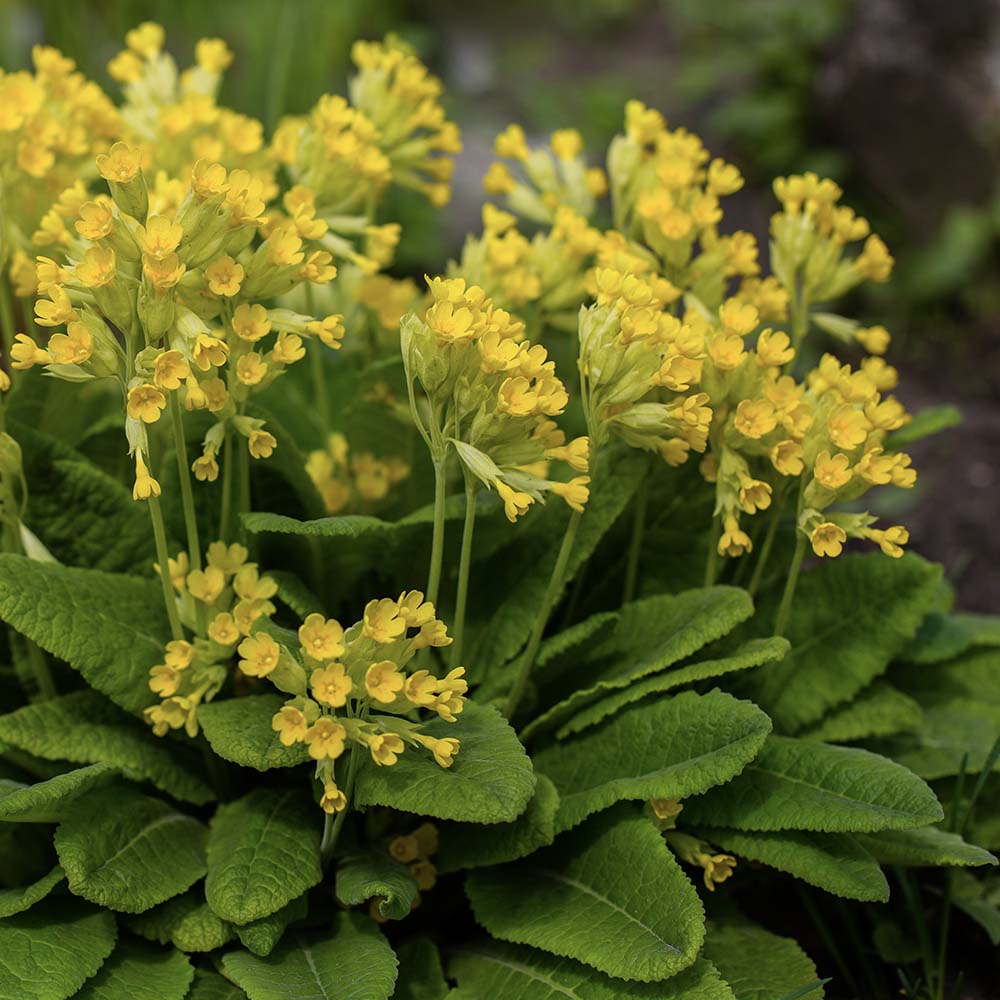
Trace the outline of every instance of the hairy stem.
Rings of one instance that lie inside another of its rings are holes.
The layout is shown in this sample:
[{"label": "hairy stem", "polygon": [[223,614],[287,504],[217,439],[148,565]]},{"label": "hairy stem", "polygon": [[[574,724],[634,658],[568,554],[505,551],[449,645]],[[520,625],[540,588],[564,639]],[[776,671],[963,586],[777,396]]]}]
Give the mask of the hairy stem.
[{"label": "hairy stem", "polygon": [[779,637],[784,635],[792,606],[797,582],[806,548],[806,539],[800,532],[797,537],[796,545],[782,597],[776,617],[774,636]]},{"label": "hairy stem", "polygon": [[345,808],[336,814],[332,821],[330,815],[326,816],[321,844],[321,864],[325,867],[332,856],[348,813],[352,806],[354,790],[360,758],[363,750],[359,745],[351,745],[347,777],[343,791],[347,801]]},{"label": "hairy stem", "polygon": [[[179,400],[177,393],[171,393],[169,403],[180,486],[190,565],[192,570],[200,570],[202,565],[200,543],[190,470],[187,460],[186,442]],[[207,608],[201,601],[195,601],[198,633],[204,633],[207,621]]]},{"label": "hairy stem", "polygon": [[173,639],[180,640],[184,639],[184,634],[178,611],[169,569],[169,561],[163,517],[158,498],[151,495],[147,501],[152,523],[160,576],[166,609]]},{"label": "hairy stem", "polygon": [[711,586],[716,582],[718,571],[718,548],[717,544],[721,527],[721,519],[717,516],[712,518],[704,579],[704,586]]},{"label": "hairy stem", "polygon": [[783,501],[779,500],[775,505],[770,514],[770,518],[767,530],[762,546],[758,555],[752,576],[748,586],[748,591],[751,596],[755,595],[760,585],[766,568],[781,519]]},{"label": "hairy stem", "polygon": [[462,653],[469,581],[478,492],[477,485],[471,483],[467,486],[466,497],[466,508],[462,539],[453,634],[454,639],[451,649],[450,660],[452,667],[460,665]]},{"label": "hairy stem", "polygon": [[232,469],[233,461],[231,432],[227,428],[223,446],[222,491],[220,505],[219,538],[226,543],[229,539],[232,501],[232,482],[233,474]]},{"label": "hairy stem", "polygon": [[633,516],[633,525],[626,567],[622,601],[623,605],[633,600],[637,589],[639,564],[644,535],[648,503],[648,489],[649,474],[647,473],[640,485],[635,498]]},{"label": "hairy stem", "polygon": [[508,719],[513,719],[525,692],[530,674],[554,603],[561,589],[568,562],[582,516],[580,512],[574,511],[571,515],[542,603],[538,611],[529,641],[518,667],[518,671],[507,701],[506,712]]},{"label": "hairy stem", "polygon": [[435,484],[432,545],[426,592],[426,600],[436,604],[439,590],[443,556],[445,524],[446,464],[446,454],[435,458],[433,462],[434,466]]}]

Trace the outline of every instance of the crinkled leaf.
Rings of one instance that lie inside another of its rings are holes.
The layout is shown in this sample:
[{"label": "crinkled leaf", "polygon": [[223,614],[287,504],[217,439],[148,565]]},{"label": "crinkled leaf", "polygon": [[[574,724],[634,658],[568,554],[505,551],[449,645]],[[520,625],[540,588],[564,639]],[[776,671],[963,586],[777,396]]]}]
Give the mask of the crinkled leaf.
[{"label": "crinkled leaf", "polygon": [[848,742],[872,737],[889,735],[917,728],[921,724],[923,713],[920,706],[913,698],[882,680],[877,680],[846,705],[833,710],[817,723],[801,731],[802,738],[835,743]]},{"label": "crinkled leaf", "polygon": [[117,932],[113,916],[108,911],[95,911],[80,900],[60,899],[46,901],[28,911],[0,921],[0,997],[16,1000],[62,1000],[73,995],[89,977],[95,974],[115,946]]},{"label": "crinkled leaf", "polygon": [[0,890],[0,918],[6,918],[27,910],[43,899],[66,877],[60,866],[56,866],[49,874],[27,886]]},{"label": "crinkled leaf", "polygon": [[205,873],[205,845],[207,832],[201,824],[161,800],[148,797],[128,786],[103,789],[78,800],[56,831],[55,844],[60,863],[65,871],[72,892],[100,905],[123,912],[139,913],[183,892]]},{"label": "crinkled leaf", "polygon": [[985,931],[994,947],[1000,944],[1000,890],[994,887],[991,891],[986,882],[980,880],[965,872],[957,872],[953,877],[953,903]]},{"label": "crinkled leaf", "polygon": [[793,647],[785,659],[756,670],[747,687],[748,694],[773,718],[777,731],[794,732],[819,720],[827,711],[849,700],[885,671],[890,661],[908,645],[936,597],[941,568],[909,553],[900,559],[889,559],[879,553],[826,560],[800,578],[787,635]]},{"label": "crinkled leaf", "polygon": [[534,724],[535,728],[547,728],[574,716],[585,706],[609,692],[630,688],[651,674],[656,674],[724,635],[753,613],[753,603],[746,591],[733,587],[712,587],[672,594],[658,595],[629,603],[622,608],[615,629],[590,652],[575,681],[578,689],[538,717]]},{"label": "crinkled leaf", "polygon": [[255,955],[264,956],[269,954],[279,942],[289,924],[304,917],[308,909],[307,897],[303,895],[293,900],[274,913],[245,925],[236,928],[236,932],[242,944]]},{"label": "crinkled leaf", "polygon": [[184,952],[207,952],[222,947],[234,937],[234,930],[232,925],[218,917],[207,904],[202,887],[196,886],[188,891],[136,916],[129,918],[128,925],[136,933],[161,944],[171,944]]},{"label": "crinkled leaf", "polygon": [[932,826],[917,829],[884,831],[877,833],[857,836],[857,840],[879,863],[921,867],[956,866],[976,866],[997,863],[997,859],[988,851],[967,842],[960,835]]},{"label": "crinkled leaf", "polygon": [[130,940],[120,942],[96,975],[87,981],[75,997],[79,1000],[185,1000],[195,971],[187,959],[180,951],[159,948],[144,942]]},{"label": "crinkled leaf", "polygon": [[693,964],[704,937],[703,909],[697,894],[653,824],[643,817],[620,809],[594,818],[528,859],[471,872],[465,885],[477,920],[495,937],[518,944],[527,944],[560,956],[575,959],[617,978],[650,983],[673,975]]},{"label": "crinkled leaf", "polygon": [[322,877],[320,865],[320,813],[305,793],[293,788],[282,791],[261,787],[240,799],[220,807],[211,823],[208,844],[208,870],[205,889],[206,898],[217,916],[241,926],[271,915],[318,883]]},{"label": "crinkled leaf", "polygon": [[520,1000],[553,1000],[558,997],[570,1000],[734,1000],[733,993],[710,963],[699,958],[689,968],[662,982],[643,983],[614,980],[585,965],[532,948],[487,941],[482,944],[463,946],[455,950],[449,966],[450,975],[458,981],[458,989],[451,994],[452,1000],[482,1000],[486,998],[516,998]]},{"label": "crinkled leaf", "polygon": [[347,854],[339,864],[336,877],[336,898],[346,906],[356,906],[375,898],[379,899],[378,909],[381,915],[388,919],[400,920],[407,916],[418,894],[417,883],[406,866],[388,855],[385,851],[369,849]]},{"label": "crinkled leaf", "polygon": [[770,729],[770,719],[754,705],[717,690],[702,695],[690,692],[629,708],[576,738],[544,749],[534,757],[538,770],[552,779],[560,795],[557,830],[569,829],[593,813],[627,799],[645,799],[650,797],[683,798],[701,793],[734,777],[757,755]]},{"label": "crinkled leaf", "polygon": [[684,818],[689,823],[763,831],[804,830],[853,833],[919,827],[942,819],[942,810],[932,790],[921,779],[897,763],[864,750],[771,735],[759,755],[733,781],[685,803]]},{"label": "crinkled leaf", "polygon": [[66,661],[81,673],[88,683],[128,711],[138,712],[156,700],[147,683],[149,668],[161,660],[168,633],[162,593],[158,581],[34,561],[18,555],[0,554],[0,617],[46,651]]},{"label": "crinkled leaf", "polygon": [[198,707],[198,720],[206,738],[216,753],[225,760],[261,771],[279,767],[288,767],[303,763],[309,759],[307,746],[301,743],[288,747],[282,745],[271,725],[272,718],[284,703],[285,699],[278,694],[268,693],[210,702]]},{"label": "crinkled leaf", "polygon": [[[776,935],[752,925],[734,925],[710,928],[705,942],[704,955],[717,968],[732,990],[737,1000],[778,1000],[819,979],[815,965],[794,940]],[[816,988],[802,995],[802,1000],[822,1000],[825,994],[822,986],[817,984]]]},{"label": "crinkled leaf", "polygon": [[440,847],[434,858],[435,865],[442,873],[513,861],[552,843],[555,836],[555,821],[559,803],[559,796],[552,781],[544,775],[538,773],[535,793],[522,815],[512,822],[487,825],[468,823],[451,823],[439,825]]},{"label": "crinkled leaf", "polygon": [[393,1000],[444,1000],[452,994],[445,977],[436,945],[429,938],[421,937],[407,940],[396,948],[399,962],[399,970],[396,989],[393,995]]},{"label": "crinkled leaf", "polygon": [[228,975],[245,990],[251,1000],[387,1000],[393,994],[398,960],[373,921],[353,913],[339,913],[334,917],[333,929],[317,941],[299,936],[287,938],[267,957],[258,957],[244,951],[231,951],[223,956],[222,963]]},{"label": "crinkled leaf", "polygon": [[850,835],[801,831],[753,832],[725,829],[707,829],[702,831],[705,838],[737,856],[761,863],[794,876],[837,896],[871,902],[883,902],[889,899],[889,885],[876,860]]},{"label": "crinkled leaf", "polygon": [[904,673],[907,691],[922,704],[929,706],[944,704],[955,699],[965,699],[986,702],[1000,707],[1000,649],[985,649],[967,652],[956,659],[919,670],[908,670]]},{"label": "crinkled leaf", "polygon": [[117,768],[109,764],[94,764],[56,775],[48,780],[28,785],[8,779],[0,779],[0,821],[40,823],[59,822],[73,801],[83,794],[114,779],[119,773]]},{"label": "crinkled leaf", "polygon": [[[778,637],[749,640],[727,655],[688,664],[651,676],[620,690],[586,707],[567,721],[556,733],[557,738],[563,739],[599,723],[628,705],[654,694],[666,692],[691,683],[750,668],[782,658],[789,649],[788,640]],[[524,735],[527,740],[529,734],[527,728]]]},{"label": "crinkled leaf", "polygon": [[121,709],[97,692],[86,689],[26,706],[0,718],[0,740],[44,758],[82,763],[105,763],[119,768],[129,777],[139,780],[146,779],[175,798],[199,804],[212,800],[214,794],[202,775],[198,759],[187,747],[155,736],[150,728]]},{"label": "crinkled leaf", "polygon": [[322,613],[324,609],[322,604],[301,579],[292,572],[281,570],[268,570],[268,576],[274,580],[278,586],[277,597],[297,614],[300,618],[305,619],[310,613]]},{"label": "crinkled leaf", "polygon": [[195,973],[194,983],[187,1000],[246,1000],[246,995],[244,991],[224,977],[214,972],[199,968]]},{"label": "crinkled leaf", "polygon": [[408,749],[392,767],[379,767],[365,754],[358,773],[355,800],[358,806],[380,805],[436,818],[481,823],[500,823],[513,821],[524,811],[534,791],[535,779],[531,763],[511,727],[495,708],[468,701],[456,724],[436,719],[423,726],[424,733],[437,738],[452,737],[459,739],[461,747],[450,768],[440,768],[429,753],[415,748]]}]

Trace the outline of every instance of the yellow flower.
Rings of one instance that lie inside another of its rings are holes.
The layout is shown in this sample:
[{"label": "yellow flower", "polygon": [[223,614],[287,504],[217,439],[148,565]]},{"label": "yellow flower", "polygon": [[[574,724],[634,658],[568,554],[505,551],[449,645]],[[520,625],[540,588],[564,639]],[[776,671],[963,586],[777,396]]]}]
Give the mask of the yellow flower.
[{"label": "yellow flower", "polygon": [[158,388],[172,391],[178,389],[183,381],[187,379],[190,374],[189,364],[179,350],[167,350],[158,355],[153,364],[153,384]]},{"label": "yellow flower", "polygon": [[823,522],[816,526],[811,533],[810,539],[813,550],[818,557],[836,557],[840,555],[847,538],[845,530],[832,522]]},{"label": "yellow flower", "polygon": [[97,155],[96,162],[98,171],[105,180],[121,184],[127,184],[138,175],[141,163],[141,155],[139,150],[129,146],[123,142],[115,142],[108,153]]},{"label": "yellow flower", "polygon": [[759,439],[774,429],[777,425],[777,418],[772,403],[764,399],[744,399],[738,404],[734,422],[735,429],[744,436],[751,439]]},{"label": "yellow flower", "polygon": [[496,195],[510,193],[517,186],[508,167],[504,164],[499,162],[493,162],[483,179],[483,188],[487,193]]},{"label": "yellow flower", "polygon": [[248,448],[251,455],[256,459],[266,458],[270,457],[277,445],[276,438],[269,432],[260,429],[256,429],[250,432],[248,440]]},{"label": "yellow flower", "polygon": [[725,518],[723,531],[720,536],[717,546],[718,555],[736,557],[752,551],[752,542],[749,536],[739,528],[739,524],[735,517],[730,515]]},{"label": "yellow flower", "polygon": [[414,738],[424,746],[431,751],[437,764],[443,768],[448,768],[452,765],[454,756],[459,752],[460,746],[459,740],[448,737],[439,739],[420,734],[414,734]]},{"label": "yellow flower", "polygon": [[527,158],[528,150],[525,133],[519,124],[511,124],[494,139],[494,150],[497,156],[522,160]]},{"label": "yellow flower", "polygon": [[164,216],[152,216],[145,226],[137,226],[135,236],[145,255],[156,260],[164,260],[177,250],[183,236],[183,230],[181,226]]},{"label": "yellow flower", "polygon": [[553,132],[550,138],[550,147],[557,158],[563,160],[571,160],[580,155],[583,149],[583,142],[580,133],[574,129],[561,129]]},{"label": "yellow flower", "polygon": [[161,412],[166,406],[166,398],[163,392],[154,385],[146,383],[134,387],[129,391],[127,399],[127,414],[132,419],[141,420],[145,423],[154,423],[159,419]]},{"label": "yellow flower", "polygon": [[719,310],[719,317],[723,327],[728,331],[742,337],[753,331],[759,323],[759,314],[755,306],[741,301],[735,298],[730,298],[723,303]]},{"label": "yellow flower", "polygon": [[435,616],[435,607],[431,602],[425,601],[423,592],[412,590],[414,591],[402,592],[397,602],[398,608],[398,615],[405,623],[408,628],[420,628],[434,620]]},{"label": "yellow flower", "polygon": [[347,800],[344,794],[332,780],[325,779],[323,795],[321,796],[320,805],[325,813],[330,814],[341,812],[347,807]]},{"label": "yellow flower", "polygon": [[265,633],[257,633],[243,639],[237,650],[241,658],[239,664],[240,669],[247,675],[257,677],[264,677],[277,667],[281,651],[275,640]]},{"label": "yellow flower", "polygon": [[447,633],[445,622],[434,619],[421,626],[419,633],[412,639],[414,651],[430,646],[439,647],[451,645],[453,640]]},{"label": "yellow flower", "polygon": [[233,543],[227,546],[225,542],[217,541],[210,544],[207,551],[207,562],[211,565],[216,567],[229,576],[234,575],[246,562],[248,555],[248,551],[246,547],[237,543]]},{"label": "yellow flower", "polygon": [[231,256],[223,255],[215,260],[205,268],[205,275],[208,282],[209,290],[215,295],[231,297],[236,295],[245,276],[245,271],[242,265],[235,261]]},{"label": "yellow flower", "polygon": [[172,640],[165,645],[165,664],[181,671],[189,666],[193,660],[195,651],[193,645],[185,640]]},{"label": "yellow flower", "polygon": [[306,732],[303,738],[308,746],[310,755],[314,760],[336,759],[343,753],[347,734],[345,727],[330,717],[322,717],[317,720]]},{"label": "yellow flower", "polygon": [[740,486],[738,496],[740,506],[742,510],[751,515],[768,508],[771,503],[771,495],[772,491],[770,485],[762,481],[753,479],[749,477],[743,477],[740,481]]},{"label": "yellow flower", "polygon": [[221,339],[200,332],[196,338],[195,344],[192,352],[193,360],[200,371],[206,372],[212,367],[219,367],[224,364],[229,352],[228,345]]},{"label": "yellow flower", "polygon": [[240,637],[240,632],[231,614],[227,612],[219,612],[208,625],[208,635],[211,640],[223,646],[230,646],[236,644]]},{"label": "yellow flower", "polygon": [[775,332],[768,328],[762,331],[758,338],[756,349],[756,355],[758,363],[767,367],[782,367],[793,360],[795,353],[787,334],[781,331]]},{"label": "yellow flower", "polygon": [[210,163],[206,160],[202,159],[195,163],[191,175],[191,189],[199,200],[204,200],[224,194],[228,187],[228,176],[225,167],[219,163]]},{"label": "yellow flower", "polygon": [[877,235],[873,234],[868,237],[861,254],[854,260],[854,267],[859,276],[878,283],[883,283],[889,280],[894,264],[894,260],[884,242]]},{"label": "yellow flower", "polygon": [[431,707],[437,698],[438,680],[426,670],[418,670],[407,677],[403,688],[403,693],[407,700],[419,707]]},{"label": "yellow flower", "polygon": [[335,619],[326,619],[319,612],[308,615],[298,630],[298,636],[304,652],[317,661],[335,659],[344,653],[343,629]]},{"label": "yellow flower", "polygon": [[181,263],[176,253],[170,253],[159,259],[144,253],[142,259],[143,272],[158,292],[164,292],[176,286],[186,271],[186,265]]},{"label": "yellow flower", "polygon": [[371,600],[365,607],[363,617],[363,635],[379,643],[390,643],[401,637],[406,631],[406,620],[400,616],[400,609],[398,604],[393,600],[387,598],[379,600]]},{"label": "yellow flower", "polygon": [[256,563],[247,563],[237,570],[233,582],[233,590],[239,598],[246,600],[266,600],[274,596],[277,592],[277,583],[273,578],[266,576],[261,576]]},{"label": "yellow flower", "polygon": [[827,431],[832,442],[838,447],[847,450],[851,450],[864,442],[871,428],[868,419],[862,411],[856,409],[850,404],[844,403],[836,407],[830,414],[827,420]]},{"label": "yellow flower", "polygon": [[235,310],[233,314],[232,325],[238,336],[245,340],[253,342],[263,338],[271,329],[271,322],[264,307],[258,304],[250,305],[242,302]]},{"label": "yellow flower", "polygon": [[342,314],[333,314],[322,319],[310,322],[305,326],[308,331],[318,336],[322,343],[330,349],[339,349],[345,332]]},{"label": "yellow flower", "polygon": [[213,38],[203,38],[196,43],[195,52],[195,58],[198,66],[209,72],[217,74],[222,72],[232,63],[233,54],[223,39]]},{"label": "yellow flower", "polygon": [[373,761],[380,766],[392,766],[398,761],[398,755],[404,751],[404,742],[397,734],[391,733],[384,734],[375,734],[365,737]]},{"label": "yellow flower", "polygon": [[209,449],[192,462],[191,468],[196,478],[200,482],[215,482],[218,477],[219,471],[219,467],[213,450]]},{"label": "yellow flower", "polygon": [[66,334],[58,333],[51,336],[48,345],[48,351],[53,362],[64,364],[83,364],[91,358],[93,347],[93,340],[84,323],[77,321],[69,322]]},{"label": "yellow flower", "polygon": [[336,662],[313,671],[310,678],[310,686],[315,700],[323,704],[333,707],[341,707],[345,705],[354,683],[347,674],[343,664]]},{"label": "yellow flower", "polygon": [[181,680],[181,674],[177,669],[168,665],[158,665],[151,668],[149,672],[150,678],[147,684],[151,690],[162,698],[167,698],[173,696],[179,688]]},{"label": "yellow flower", "polygon": [[738,367],[745,358],[745,347],[743,339],[739,334],[720,332],[712,336],[708,346],[708,354],[715,367],[723,371],[731,371]]},{"label": "yellow flower", "polygon": [[884,530],[876,529],[868,529],[866,537],[878,544],[883,553],[894,558],[900,558],[903,554],[903,546],[909,542],[909,532],[904,526],[894,526]]},{"label": "yellow flower", "polygon": [[133,500],[147,500],[151,497],[159,497],[161,493],[160,484],[152,476],[143,460],[142,453],[136,450],[136,473],[133,494]]},{"label": "yellow flower", "polygon": [[884,355],[890,346],[891,336],[884,326],[874,326],[867,328],[857,328],[854,332],[855,339],[867,350],[874,355]]},{"label": "yellow flower", "polygon": [[104,201],[91,201],[82,205],[79,211],[79,218],[75,225],[76,231],[84,238],[92,241],[96,241],[107,237],[112,231],[114,227],[114,217],[110,205]]},{"label": "yellow flower", "polygon": [[[419,890],[422,892],[430,891],[436,884],[437,878],[437,869],[433,864],[427,861],[419,861],[409,866],[410,873],[416,882]],[[441,766],[450,766],[450,761],[448,765]]]},{"label": "yellow flower", "polygon": [[258,385],[267,374],[267,365],[260,354],[254,351],[239,358],[236,367],[237,377],[242,384],[249,386]]},{"label": "yellow flower", "polygon": [[221,594],[225,586],[225,578],[223,573],[215,567],[209,565],[202,570],[192,570],[187,577],[187,589],[196,599],[208,605],[213,604]]},{"label": "yellow flower", "polygon": [[652,810],[657,819],[664,820],[671,820],[678,816],[683,809],[683,805],[678,798],[655,798],[650,798],[649,803]]},{"label": "yellow flower", "polygon": [[146,59],[150,59],[159,53],[162,48],[164,40],[164,29],[156,22],[147,21],[142,23],[137,27],[128,31],[125,37],[126,44],[130,50]]},{"label": "yellow flower", "polygon": [[304,713],[299,709],[291,705],[284,705],[272,718],[272,730],[277,733],[281,744],[287,747],[304,741],[309,728],[309,723]]},{"label": "yellow flower", "polygon": [[396,663],[390,660],[385,660],[371,664],[365,674],[365,684],[368,695],[372,698],[384,704],[390,704],[396,700],[396,694],[402,690],[405,679],[403,674],[399,672]]},{"label": "yellow flower", "polygon": [[515,522],[518,516],[523,515],[535,500],[529,494],[515,490],[500,480],[495,480],[494,484],[499,495],[504,504],[505,514],[511,523]]},{"label": "yellow flower", "polygon": [[277,338],[271,356],[273,361],[277,364],[292,364],[305,356],[305,348],[301,338],[297,335],[282,331]]},{"label": "yellow flower", "polygon": [[578,476],[567,483],[553,482],[551,486],[552,492],[558,496],[562,497],[571,508],[579,513],[583,513],[586,504],[589,498],[589,492],[588,485],[590,481],[590,476]]},{"label": "yellow flower", "polygon": [[778,443],[770,451],[769,456],[775,469],[783,476],[798,476],[804,471],[804,454],[802,446],[794,440],[786,440]]},{"label": "yellow flower", "polygon": [[12,361],[10,366],[16,370],[26,370],[36,365],[51,363],[53,359],[47,350],[40,348],[28,335],[21,333],[15,335],[14,341],[10,351]]}]

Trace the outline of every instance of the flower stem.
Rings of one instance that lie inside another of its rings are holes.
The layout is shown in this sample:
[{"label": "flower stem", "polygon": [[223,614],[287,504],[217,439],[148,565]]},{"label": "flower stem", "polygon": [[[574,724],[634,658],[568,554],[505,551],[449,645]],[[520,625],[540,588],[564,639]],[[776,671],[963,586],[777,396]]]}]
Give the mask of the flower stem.
[{"label": "flower stem", "polygon": [[[183,419],[177,394],[170,393],[170,406],[176,458],[177,463],[188,548],[189,562],[192,570],[201,570],[201,549],[195,508],[190,469],[188,464]],[[195,601],[199,633],[203,633],[206,625],[206,607],[201,601]]]},{"label": "flower stem", "polygon": [[359,763],[363,748],[354,744],[350,749],[347,779],[343,790],[347,801],[344,809],[337,813],[333,820],[328,813],[324,823],[323,836],[321,842],[321,864],[325,867],[332,856],[348,812],[351,808]]},{"label": "flower stem", "polygon": [[477,485],[469,483],[466,492],[466,510],[463,530],[453,633],[454,640],[451,649],[450,660],[452,667],[460,665],[461,661],[470,571],[478,492]]},{"label": "flower stem", "polygon": [[223,447],[222,492],[220,506],[219,537],[222,541],[227,542],[229,538],[232,502],[232,470],[233,460],[231,432],[227,428]]},{"label": "flower stem", "polygon": [[169,568],[169,558],[163,519],[158,497],[150,496],[147,501],[152,522],[159,570],[165,604],[173,640],[182,640],[184,636],[175,598]]},{"label": "flower stem", "polygon": [[434,466],[435,486],[432,545],[426,593],[426,600],[436,604],[439,590],[443,556],[445,521],[446,465],[446,453],[439,458],[435,457],[433,462]]},{"label": "flower stem", "polygon": [[717,544],[721,525],[719,517],[713,517],[709,537],[709,546],[707,555],[704,579],[704,587],[714,586],[718,572],[718,548]]},{"label": "flower stem", "polygon": [[5,276],[0,276],[0,361],[9,362],[9,352],[12,344],[15,331],[15,321],[12,296],[9,284]]},{"label": "flower stem", "polygon": [[769,525],[748,586],[748,591],[751,596],[755,595],[760,585],[771,551],[773,544],[781,519],[783,500],[779,500],[771,511]]},{"label": "flower stem", "polygon": [[506,713],[508,719],[513,719],[525,692],[530,674],[554,603],[561,589],[568,562],[582,516],[579,512],[574,511],[571,516],[541,605],[525,652],[518,667],[518,672],[507,700]]},{"label": "flower stem", "polygon": [[[243,447],[238,447],[237,451],[238,459],[238,480],[237,484],[238,492],[237,506],[238,516],[251,511],[251,489],[250,482],[249,451],[244,442]],[[238,521],[237,530],[240,541],[249,546],[246,528],[241,516]]]},{"label": "flower stem", "polygon": [[797,538],[796,545],[781,601],[777,614],[774,633],[777,638],[783,636],[786,628],[794,597],[797,582],[805,552],[806,540],[800,533]]},{"label": "flower stem", "polygon": [[633,527],[627,561],[622,601],[623,606],[634,598],[637,586],[639,564],[644,534],[648,502],[648,474],[643,479],[640,485],[635,499]]}]

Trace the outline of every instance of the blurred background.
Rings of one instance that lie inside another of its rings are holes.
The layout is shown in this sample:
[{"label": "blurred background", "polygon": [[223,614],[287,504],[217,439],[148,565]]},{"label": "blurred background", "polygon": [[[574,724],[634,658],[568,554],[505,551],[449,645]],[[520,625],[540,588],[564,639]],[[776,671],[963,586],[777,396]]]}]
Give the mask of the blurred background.
[{"label": "blurred background", "polygon": [[596,161],[621,124],[624,101],[635,96],[664,112],[671,126],[684,125],[700,133],[712,151],[738,164],[749,183],[728,205],[727,225],[754,231],[765,247],[773,176],[810,169],[834,178],[846,189],[845,200],[870,219],[898,260],[892,283],[868,287],[842,310],[869,325],[884,324],[894,336],[889,358],[902,372],[900,396],[909,408],[952,401],[962,410],[962,424],[914,448],[920,479],[905,508],[878,512],[906,519],[916,551],[944,562],[965,609],[994,612],[1000,605],[1000,531],[995,528],[1000,486],[1000,203],[1000,5],[994,0],[608,0],[515,0],[487,5],[430,0],[239,0],[74,0],[0,0],[0,62],[7,70],[27,66],[32,43],[49,42],[76,59],[82,70],[118,96],[105,68],[129,28],[148,18],[165,24],[168,47],[186,66],[199,36],[223,36],[236,53],[219,101],[263,120],[269,130],[284,113],[305,111],[323,91],[344,91],[351,42],[395,32],[410,41],[447,86],[446,106],[463,131],[465,150],[459,159],[453,203],[441,217],[413,202],[395,206],[408,229],[400,270],[433,271],[458,251],[464,232],[478,228],[482,177],[490,160],[492,136],[513,120],[535,137],[571,124],[581,130]]}]

